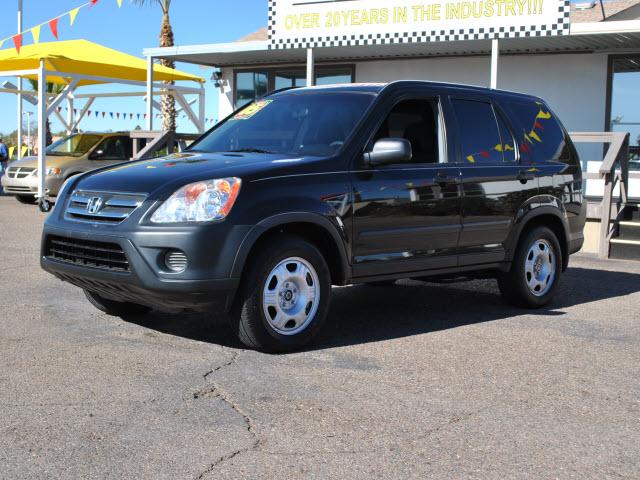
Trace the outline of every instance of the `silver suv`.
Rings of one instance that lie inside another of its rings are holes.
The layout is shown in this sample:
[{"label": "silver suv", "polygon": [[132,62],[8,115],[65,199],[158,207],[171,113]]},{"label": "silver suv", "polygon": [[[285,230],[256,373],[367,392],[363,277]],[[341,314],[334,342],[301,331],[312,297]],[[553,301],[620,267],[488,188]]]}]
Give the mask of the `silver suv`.
[{"label": "silver suv", "polygon": [[[128,133],[77,133],[59,140],[46,148],[46,172],[45,189],[50,196],[56,196],[65,180],[74,175],[105,166],[119,163],[128,160],[132,157],[132,140]],[[21,203],[34,203],[37,195],[39,177],[38,172],[37,157],[27,157],[19,161],[11,162],[1,180],[4,193],[15,196]]]}]

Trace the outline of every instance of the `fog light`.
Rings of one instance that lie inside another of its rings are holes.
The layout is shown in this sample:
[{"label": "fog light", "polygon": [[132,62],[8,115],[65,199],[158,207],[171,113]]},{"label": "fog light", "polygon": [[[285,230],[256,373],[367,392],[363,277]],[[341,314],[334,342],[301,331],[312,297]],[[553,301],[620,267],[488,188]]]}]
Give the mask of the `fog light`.
[{"label": "fog light", "polygon": [[185,271],[188,263],[186,255],[182,251],[176,250],[169,250],[165,255],[165,264],[168,269],[173,272],[178,273]]}]

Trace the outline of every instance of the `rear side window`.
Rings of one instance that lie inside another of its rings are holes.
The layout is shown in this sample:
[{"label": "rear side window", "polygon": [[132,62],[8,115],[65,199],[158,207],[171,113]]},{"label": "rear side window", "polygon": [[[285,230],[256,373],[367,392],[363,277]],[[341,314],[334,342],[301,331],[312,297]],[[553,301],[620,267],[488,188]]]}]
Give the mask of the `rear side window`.
[{"label": "rear side window", "polygon": [[571,163],[571,152],[562,128],[553,114],[543,102],[508,100],[504,105],[517,124],[515,135],[520,151],[521,158],[525,161],[536,163],[541,163],[547,161],[560,161],[566,163]]},{"label": "rear side window", "polygon": [[457,122],[462,158],[462,162],[473,164],[485,162],[502,162],[504,148],[496,117],[492,105],[488,102],[463,99],[452,99],[452,103]]}]

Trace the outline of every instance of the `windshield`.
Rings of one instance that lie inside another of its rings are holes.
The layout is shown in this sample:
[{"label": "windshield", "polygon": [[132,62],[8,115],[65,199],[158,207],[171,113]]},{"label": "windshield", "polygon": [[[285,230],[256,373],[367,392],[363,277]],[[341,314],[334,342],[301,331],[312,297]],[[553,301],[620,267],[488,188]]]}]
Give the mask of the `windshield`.
[{"label": "windshield", "polygon": [[320,156],[330,155],[337,152],[351,133],[375,97],[373,94],[360,92],[342,93],[317,92],[311,93],[301,91],[255,101],[233,115],[195,143],[190,151],[217,152],[249,152]]},{"label": "windshield", "polygon": [[85,154],[103,138],[101,135],[93,134],[74,134],[59,140],[47,147],[46,154],[52,156],[66,156],[79,157]]}]

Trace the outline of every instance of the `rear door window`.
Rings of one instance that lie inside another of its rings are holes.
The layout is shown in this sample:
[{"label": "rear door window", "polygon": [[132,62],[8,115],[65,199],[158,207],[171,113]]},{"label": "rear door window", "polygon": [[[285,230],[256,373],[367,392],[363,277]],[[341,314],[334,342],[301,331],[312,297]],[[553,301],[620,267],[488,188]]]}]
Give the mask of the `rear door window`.
[{"label": "rear door window", "polygon": [[493,107],[489,102],[476,100],[453,98],[451,100],[457,123],[459,143],[462,163],[474,164],[503,161],[503,144]]}]

